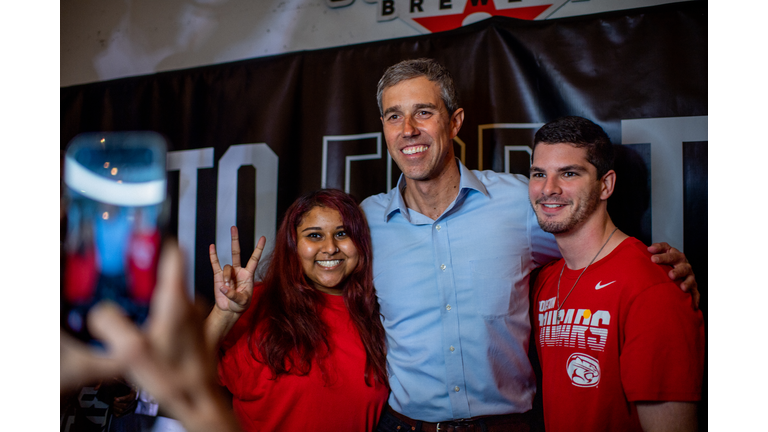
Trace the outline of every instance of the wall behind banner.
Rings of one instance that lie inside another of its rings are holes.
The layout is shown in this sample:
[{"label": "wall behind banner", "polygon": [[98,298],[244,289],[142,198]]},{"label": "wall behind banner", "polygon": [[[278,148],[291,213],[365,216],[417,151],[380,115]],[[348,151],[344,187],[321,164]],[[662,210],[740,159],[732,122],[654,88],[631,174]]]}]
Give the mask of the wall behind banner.
[{"label": "wall behind banner", "polygon": [[215,241],[222,259],[229,256],[229,225],[239,225],[243,250],[251,251],[259,234],[273,240],[276,222],[299,194],[325,186],[345,189],[360,199],[392,188],[400,173],[387,155],[375,98],[376,84],[385,68],[405,58],[434,57],[453,73],[466,118],[455,142],[456,152],[470,169],[487,169],[528,174],[528,149],[535,131],[542,123],[564,115],[580,115],[601,124],[620,150],[617,163],[618,185],[608,209],[619,227],[645,242],[666,241],[685,251],[694,268],[703,296],[702,310],[707,313],[707,2],[684,2],[643,9],[545,21],[522,21],[497,17],[447,32],[291,54],[61,88],[61,148],[82,131],[153,130],[165,135],[170,143],[169,165],[173,227],[189,260],[190,279],[197,294],[212,300],[207,246]]},{"label": "wall behind banner", "polygon": [[[412,36],[430,32],[420,22],[427,19],[439,28],[452,28],[494,15],[501,15],[540,20],[650,6],[684,0],[593,0],[585,1],[551,0],[261,0],[125,0],[106,2],[102,0],[66,0],[61,3],[61,40],[60,85],[65,86],[286,53]],[[533,5],[536,12],[528,11]]]}]

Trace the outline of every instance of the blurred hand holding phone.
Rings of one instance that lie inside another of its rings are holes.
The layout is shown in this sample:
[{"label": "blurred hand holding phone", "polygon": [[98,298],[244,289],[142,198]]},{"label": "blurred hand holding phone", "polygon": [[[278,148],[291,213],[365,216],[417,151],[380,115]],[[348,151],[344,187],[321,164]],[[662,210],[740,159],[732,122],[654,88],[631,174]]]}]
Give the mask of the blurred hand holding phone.
[{"label": "blurred hand holding phone", "polygon": [[158,271],[158,283],[153,295],[147,326],[141,329],[129,320],[113,303],[105,302],[93,308],[90,313],[93,334],[103,342],[104,351],[76,340],[62,331],[61,336],[60,386],[62,393],[76,390],[84,383],[93,383],[112,377],[122,375],[151,395],[169,416],[180,421],[187,432],[237,432],[239,429],[231,407],[218,386],[216,368],[216,355],[206,341],[203,326],[203,317],[190,300],[184,282],[183,258],[175,242],[169,240],[164,244]]},{"label": "blurred hand holding phone", "polygon": [[153,132],[116,132],[112,133],[89,133],[76,136],[68,145],[65,156],[64,171],[67,229],[64,244],[64,273],[61,285],[61,327],[79,339],[89,342],[95,342],[88,330],[86,316],[91,307],[102,300],[110,300],[119,305],[134,322],[141,323],[146,319],[150,301],[155,284],[162,232],[167,219],[166,188],[166,143],[162,136]]},{"label": "blurred hand holding phone", "polygon": [[[64,175],[67,228],[62,251],[65,260],[61,288],[61,392],[70,391],[85,383],[122,375],[153,395],[160,404],[190,432],[210,431],[235,432],[239,429],[230,408],[220,392],[216,379],[215,356],[205,342],[202,319],[188,297],[183,278],[184,272],[182,254],[174,242],[167,241],[160,261],[161,243],[168,216],[166,196],[166,143],[160,135],[149,132],[81,134],[70,142],[64,158]],[[93,335],[88,330],[87,318],[90,309]],[[150,314],[147,328],[137,328]],[[91,347],[76,340],[72,336],[90,343]],[[92,308],[102,300],[111,300]]]}]

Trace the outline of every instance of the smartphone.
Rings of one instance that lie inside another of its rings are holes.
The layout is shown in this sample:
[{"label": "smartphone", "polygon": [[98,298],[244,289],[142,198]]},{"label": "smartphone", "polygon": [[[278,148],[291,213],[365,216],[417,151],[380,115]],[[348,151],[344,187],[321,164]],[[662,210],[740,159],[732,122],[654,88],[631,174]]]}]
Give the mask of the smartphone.
[{"label": "smartphone", "polygon": [[166,185],[166,142],[162,136],[153,132],[81,133],[69,143],[64,156],[64,190],[66,231],[62,245],[63,273],[61,284],[61,327],[79,339],[99,345],[88,331],[87,314],[91,307],[102,300],[109,300],[118,304],[134,322],[140,324],[146,319],[156,280],[157,264],[168,211]]}]

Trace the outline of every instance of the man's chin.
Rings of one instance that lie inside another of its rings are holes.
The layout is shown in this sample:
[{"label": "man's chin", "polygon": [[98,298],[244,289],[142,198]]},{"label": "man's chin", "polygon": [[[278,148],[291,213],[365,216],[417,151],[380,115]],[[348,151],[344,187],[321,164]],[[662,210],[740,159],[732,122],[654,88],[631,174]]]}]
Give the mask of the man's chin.
[{"label": "man's chin", "polygon": [[553,234],[560,234],[568,232],[572,227],[566,222],[561,222],[543,221],[541,218],[537,217],[538,222],[541,229],[545,232]]},{"label": "man's chin", "polygon": [[557,226],[541,226],[542,230],[546,232],[554,235],[566,233],[568,230],[568,228],[560,225],[555,225]]},{"label": "man's chin", "polygon": [[427,181],[432,180],[438,176],[432,172],[427,172],[423,169],[410,169],[402,170],[401,168],[401,172],[403,172],[406,178],[412,181]]}]

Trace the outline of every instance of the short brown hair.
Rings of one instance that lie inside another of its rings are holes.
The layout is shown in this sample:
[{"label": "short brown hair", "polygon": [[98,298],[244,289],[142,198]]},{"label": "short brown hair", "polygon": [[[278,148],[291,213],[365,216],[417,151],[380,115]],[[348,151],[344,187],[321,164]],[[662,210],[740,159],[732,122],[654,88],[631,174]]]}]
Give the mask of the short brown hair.
[{"label": "short brown hair", "polygon": [[535,134],[531,158],[532,160],[537,145],[541,143],[546,144],[568,143],[580,148],[584,147],[587,151],[587,161],[597,168],[597,178],[602,178],[609,170],[613,169],[614,157],[614,150],[610,139],[601,127],[589,120],[578,116],[566,116],[550,122],[541,127]]},{"label": "short brown hair", "polygon": [[405,60],[391,66],[387,69],[378,83],[377,90],[377,100],[381,116],[383,116],[382,95],[384,90],[406,80],[423,76],[429,80],[438,84],[441,90],[441,98],[451,116],[459,107],[459,103],[453,79],[447,69],[433,59],[425,58],[416,59]]}]

